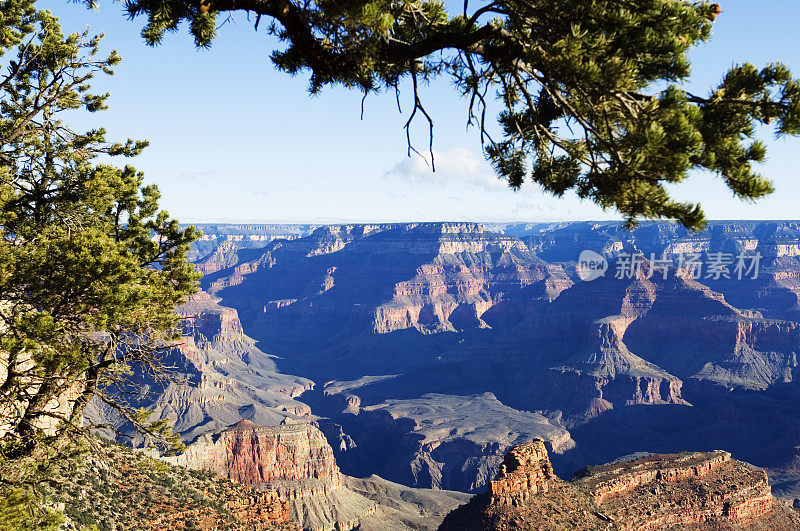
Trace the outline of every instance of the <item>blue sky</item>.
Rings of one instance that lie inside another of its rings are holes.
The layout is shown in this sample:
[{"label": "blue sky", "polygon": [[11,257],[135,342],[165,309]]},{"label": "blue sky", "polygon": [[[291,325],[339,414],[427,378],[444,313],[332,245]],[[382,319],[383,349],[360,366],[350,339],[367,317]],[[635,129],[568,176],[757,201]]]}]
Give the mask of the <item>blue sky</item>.
[{"label": "blue sky", "polygon": [[[134,164],[163,190],[162,206],[183,221],[309,222],[447,220],[509,221],[610,219],[617,216],[573,197],[553,198],[531,184],[514,193],[495,178],[482,158],[477,131],[465,129],[466,105],[443,79],[421,90],[424,102],[436,122],[434,149],[437,155],[437,172],[433,175],[422,160],[407,157],[403,125],[406,118],[397,112],[394,94],[367,98],[364,119],[360,120],[360,94],[332,88],[313,98],[306,93],[307,76],[290,77],[274,70],[268,58],[273,43],[262,28],[257,34],[244,15],[238,15],[221,29],[211,50],[196,50],[186,29],[166,37],[161,47],[147,47],[138,35],[144,20],[127,21],[118,2],[104,1],[96,12],[65,0],[49,0],[38,4],[59,16],[66,31],[77,31],[87,27],[106,34],[105,49],[115,49],[124,57],[114,77],[96,82],[95,86],[111,92],[110,109],[93,118],[108,129],[112,138],[147,138],[152,144]],[[713,40],[693,52],[692,90],[704,92],[735,62],[749,61],[759,65],[775,60],[789,64],[800,76],[800,48],[795,26],[800,18],[800,4],[786,0],[742,1],[721,1],[723,12],[715,23]],[[760,169],[778,186],[775,195],[752,205],[735,199],[714,175],[698,174],[674,190],[677,197],[701,201],[710,219],[798,219],[800,138],[776,139],[767,131],[768,161]],[[417,143],[420,148],[427,146],[426,128],[417,127]],[[400,100],[407,111],[409,94]]]}]

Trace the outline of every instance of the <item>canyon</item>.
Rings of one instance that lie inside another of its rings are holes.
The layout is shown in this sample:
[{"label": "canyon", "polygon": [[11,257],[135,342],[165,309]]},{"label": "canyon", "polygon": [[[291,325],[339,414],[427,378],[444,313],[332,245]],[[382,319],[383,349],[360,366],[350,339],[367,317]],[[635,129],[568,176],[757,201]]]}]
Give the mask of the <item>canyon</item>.
[{"label": "canyon", "polygon": [[[508,224],[446,223],[362,224],[323,226],[199,226],[207,236],[192,251],[203,290],[178,310],[185,323],[184,340],[167,357],[184,382],[163,383],[135,375],[151,392],[137,403],[172,421],[188,448],[182,465],[211,470],[251,486],[277,488],[297,519],[312,529],[333,526],[381,529],[381,522],[435,529],[445,514],[469,496],[490,490],[510,448],[541,439],[555,479],[638,452],[657,454],[728,451],[731,463],[744,461],[769,470],[774,494],[788,501],[800,496],[797,360],[800,338],[800,224],[796,222],[712,222],[707,231],[695,234],[669,223],[645,223],[630,233],[614,222]],[[692,252],[706,263],[719,254],[752,256],[759,252],[759,271],[738,279],[731,263],[728,278],[699,275],[679,267],[681,257]],[[576,263],[582,250],[598,252],[608,264],[607,274],[589,282],[581,280]],[[95,403],[88,417],[109,423],[138,442],[131,428]],[[627,256],[644,256],[640,268],[620,275]],[[231,448],[252,448],[243,462],[232,460]]]}]

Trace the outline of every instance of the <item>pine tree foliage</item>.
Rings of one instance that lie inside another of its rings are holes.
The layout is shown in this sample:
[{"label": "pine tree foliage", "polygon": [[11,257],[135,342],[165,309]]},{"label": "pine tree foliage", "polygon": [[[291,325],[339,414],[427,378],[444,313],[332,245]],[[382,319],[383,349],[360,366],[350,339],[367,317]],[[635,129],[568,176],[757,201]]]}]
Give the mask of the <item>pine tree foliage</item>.
[{"label": "pine tree foliage", "polygon": [[59,512],[41,508],[35,496],[31,491],[17,487],[0,492],[0,531],[55,531],[59,529],[64,520],[63,515]]},{"label": "pine tree foliage", "polygon": [[[219,16],[240,10],[254,15],[256,28],[265,16],[268,30],[287,45],[270,56],[277,68],[287,73],[310,72],[310,92],[315,93],[327,85],[338,84],[365,92],[398,91],[402,80],[411,78],[414,103],[409,121],[422,116],[433,126],[417,89],[421,82],[448,74],[467,103],[468,122],[478,126],[488,160],[513,189],[531,180],[558,197],[570,190],[606,208],[618,209],[632,226],[638,217],[676,219],[693,230],[705,225],[700,205],[673,200],[667,186],[684,181],[693,171],[717,175],[735,197],[753,201],[774,191],[772,183],[753,168],[765,157],[765,146],[754,137],[759,124],[772,124],[778,136],[800,133],[800,85],[784,64],[776,63],[760,68],[745,63],[733,67],[709,95],[695,95],[682,88],[691,71],[687,51],[710,38],[712,23],[721,12],[719,4],[674,0],[466,0],[460,13],[449,13],[442,2],[431,0],[126,0],[129,17],[147,17],[142,35],[149,44],[157,43],[186,20],[198,46],[210,46]],[[492,138],[485,123],[494,97],[499,98],[501,137]]]},{"label": "pine tree foliage", "polygon": [[[173,451],[180,446],[164,421],[150,421],[148,414],[131,407],[115,390],[127,385],[133,368],[167,379],[170,371],[161,362],[161,353],[179,337],[179,323],[173,307],[196,289],[197,276],[186,259],[187,246],[198,236],[193,228],[184,229],[158,207],[159,191],[154,185],[143,186],[143,175],[130,165],[112,165],[114,158],[136,156],[147,144],[141,141],[109,142],[103,128],[76,132],[65,120],[76,112],[93,113],[104,109],[108,95],[91,92],[91,81],[96,74],[110,75],[119,58],[116,53],[99,56],[100,36],[81,34],[63,35],[56,18],[47,11],[37,10],[31,0],[3,0],[0,12],[0,163],[0,466],[58,450],[60,442],[84,435],[83,410],[92,398],[104,400],[154,441]],[[1,472],[2,482],[13,479]]]}]

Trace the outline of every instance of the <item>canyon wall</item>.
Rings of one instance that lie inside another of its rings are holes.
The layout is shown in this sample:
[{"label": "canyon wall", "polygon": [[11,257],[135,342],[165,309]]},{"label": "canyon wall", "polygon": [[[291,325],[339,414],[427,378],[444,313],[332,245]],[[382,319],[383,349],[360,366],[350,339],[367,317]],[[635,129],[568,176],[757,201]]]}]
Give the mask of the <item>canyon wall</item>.
[{"label": "canyon wall", "polygon": [[[183,319],[183,337],[178,344],[163,354],[162,362],[170,371],[170,379],[160,379],[141,369],[134,373],[130,389],[109,389],[135,407],[147,407],[158,417],[169,419],[184,442],[190,442],[205,433],[229,426],[244,418],[263,424],[279,424],[284,418],[299,419],[312,419],[310,407],[296,398],[314,386],[312,380],[279,372],[272,357],[257,348],[254,340],[245,334],[237,310],[219,305],[215,299],[204,291],[192,296],[176,310]],[[141,441],[131,426],[98,401],[93,400],[86,413],[87,419],[97,424],[109,423],[122,433],[119,441],[128,441],[130,435],[136,445]]]},{"label": "canyon wall", "polygon": [[[468,417],[453,416],[450,401],[491,393],[506,410],[492,408],[493,422],[507,415],[539,415],[561,434],[527,433],[551,441],[573,441],[555,453],[555,470],[565,473],[639,449],[673,453],[689,444],[702,450],[722,446],[761,465],[782,466],[791,461],[800,438],[780,411],[800,405],[776,399],[779,393],[792,398],[800,336],[796,277],[800,279],[800,225],[796,222],[713,222],[704,233],[695,234],[668,223],[645,223],[630,233],[614,222],[532,223],[515,225],[462,223],[351,224],[320,227],[301,238],[268,241],[260,248],[236,249],[228,242],[197,265],[208,269],[202,285],[224,304],[237,309],[245,329],[285,372],[309,377],[320,387],[369,378],[344,393],[306,392],[302,398],[321,418],[343,471],[355,474],[381,473],[412,486],[484,489],[507,448],[522,441],[506,433],[496,448],[477,437],[428,428],[429,406],[391,414],[402,403],[441,401],[444,416],[465,426],[487,425],[473,408],[465,407]],[[762,253],[758,275],[695,278],[677,269],[679,253],[699,253],[702,262],[719,253]],[[580,281],[574,266],[581,250],[603,253],[609,263],[606,275],[591,282]],[[640,253],[646,258],[635,272],[618,276],[626,253]],[[366,448],[389,439],[397,435],[385,464]],[[651,254],[673,261],[665,274],[649,261]],[[751,432],[770,433],[769,445],[754,444]],[[736,432],[729,427],[744,423],[750,428]],[[762,406],[749,392],[761,392]]]}]

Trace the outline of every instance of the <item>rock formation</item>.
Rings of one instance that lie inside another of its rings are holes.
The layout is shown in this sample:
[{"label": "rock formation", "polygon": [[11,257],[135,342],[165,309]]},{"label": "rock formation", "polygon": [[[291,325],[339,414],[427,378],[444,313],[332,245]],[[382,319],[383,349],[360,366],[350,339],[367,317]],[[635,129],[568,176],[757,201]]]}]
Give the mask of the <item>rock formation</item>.
[{"label": "rock formation", "polygon": [[493,503],[500,505],[519,506],[525,503],[531,496],[541,493],[546,493],[557,479],[549,460],[546,448],[541,439],[534,439],[534,441],[512,448],[505,456],[495,480],[490,481],[490,489]]},{"label": "rock formation", "polygon": [[608,529],[633,530],[673,528],[698,530],[725,529],[793,530],[800,526],[800,514],[773,497],[765,472],[735,460],[726,452],[690,452],[672,455],[657,455],[586,469],[569,483],[555,477],[542,439],[511,449],[506,456],[496,479],[491,482],[489,494],[480,495],[448,515],[440,527],[441,531],[454,530],[552,529]]},{"label": "rock formation", "polygon": [[211,471],[242,484],[276,491],[279,498],[289,504],[293,519],[300,521],[305,528],[324,531],[336,529],[353,529],[359,525],[359,518],[377,512],[376,504],[362,496],[342,487],[342,477],[330,447],[321,432],[309,424],[289,423],[278,426],[258,426],[245,419],[230,428],[216,433],[203,435],[180,456],[164,458],[172,463],[192,469]]},{"label": "rock formation", "polygon": [[170,462],[191,468],[211,471],[245,485],[258,485],[277,480],[295,481],[318,480],[325,489],[334,490],[341,487],[341,477],[331,449],[321,432],[309,424],[301,423],[288,423],[277,426],[258,426],[247,420],[242,420],[233,426],[220,432],[203,434],[179,456],[166,458]]},{"label": "rock formation", "polygon": [[[230,428],[214,433],[205,434],[187,448],[181,456],[163,458],[171,463],[192,469],[211,471],[242,484],[276,493],[278,499],[288,505],[292,519],[301,522],[305,529],[324,531],[330,530],[403,528],[402,522],[413,522],[418,529],[433,529],[449,510],[466,500],[456,493],[432,493],[391,484],[378,477],[368,480],[357,480],[342,475],[335,461],[332,449],[321,432],[310,424],[287,422],[278,426],[258,426],[247,420],[243,420]],[[393,503],[387,492],[403,492],[403,496],[416,500],[403,503],[399,500]]]}]

